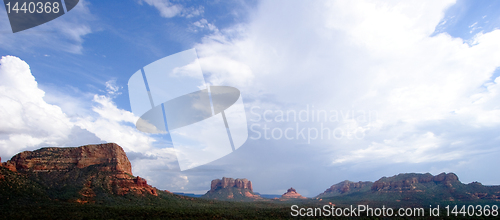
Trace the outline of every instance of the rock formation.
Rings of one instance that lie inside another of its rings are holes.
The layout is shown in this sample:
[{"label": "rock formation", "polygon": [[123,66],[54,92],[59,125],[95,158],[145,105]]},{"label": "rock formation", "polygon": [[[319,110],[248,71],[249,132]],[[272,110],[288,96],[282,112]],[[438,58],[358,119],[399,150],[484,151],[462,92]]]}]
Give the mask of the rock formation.
[{"label": "rock formation", "polygon": [[434,182],[437,184],[442,184],[452,189],[453,184],[460,184],[457,176],[453,173],[442,173],[438,175],[434,176],[428,173],[425,174],[402,174],[392,177],[388,178],[384,177],[374,182],[371,188],[374,191],[399,191],[403,190],[407,191],[412,190],[417,190],[417,183],[425,183]]},{"label": "rock formation", "polygon": [[212,180],[211,184],[211,188],[210,191],[215,191],[219,189],[224,188],[233,187],[241,189],[248,189],[253,192],[252,184],[250,180],[244,179],[236,179],[223,177],[222,179],[218,179]]},{"label": "rock formation", "polygon": [[55,170],[60,171],[65,171],[76,168],[84,168],[93,165],[106,165],[99,168],[102,171],[109,171],[127,174],[132,174],[131,165],[125,153],[121,147],[113,143],[107,143],[109,144],[89,145],[74,148],[72,147],[59,148],[55,147],[42,148],[34,151],[25,151],[14,156],[8,161],[4,163],[6,167],[13,171],[26,172],[46,172]]},{"label": "rock formation", "polygon": [[322,193],[317,196],[318,197],[325,197],[334,196],[356,192],[366,191],[370,190],[371,186],[372,186],[373,182],[365,181],[367,182],[358,181],[360,182],[353,182],[346,180],[337,184],[333,185]]},{"label": "rock formation", "polygon": [[222,179],[216,179],[211,181],[211,188],[206,194],[202,196],[204,198],[222,200],[232,200],[247,201],[262,200],[263,198],[253,192],[253,189],[251,181],[244,179],[236,179],[223,177]]},{"label": "rock formation", "polygon": [[432,201],[436,202],[441,201],[472,201],[476,200],[495,201],[500,201],[500,186],[484,186],[479,183],[475,182],[468,184],[462,184],[454,173],[444,173],[434,176],[428,173],[424,174],[412,173],[405,173],[389,177],[383,177],[373,183],[371,182],[353,182],[345,181],[334,185],[317,196],[318,198],[332,198],[341,199],[345,201],[373,200],[374,201],[406,202],[421,203]]},{"label": "rock formation", "polygon": [[148,185],[146,180],[140,177],[135,177],[132,175],[131,164],[122,148],[118,145],[113,143],[90,145],[78,147],[55,148],[57,147],[42,148],[34,151],[25,151],[14,156],[9,161],[2,163],[2,166],[14,172],[41,183],[49,189],[61,190],[69,185],[80,189],[75,197],[80,197],[76,202],[86,202],[91,201],[96,194],[95,190],[99,191],[103,190],[116,195],[124,195],[129,193],[157,195],[157,189]]},{"label": "rock formation", "polygon": [[282,195],[280,199],[280,200],[297,199],[306,199],[306,198],[302,196],[298,193],[297,192],[294,188],[291,187],[291,188],[287,190],[287,192]]}]

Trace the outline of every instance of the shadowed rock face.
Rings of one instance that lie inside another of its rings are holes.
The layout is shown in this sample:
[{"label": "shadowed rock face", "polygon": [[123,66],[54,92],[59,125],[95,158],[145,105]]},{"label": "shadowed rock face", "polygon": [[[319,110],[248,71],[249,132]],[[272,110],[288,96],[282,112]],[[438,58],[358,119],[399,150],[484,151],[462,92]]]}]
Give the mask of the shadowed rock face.
[{"label": "shadowed rock face", "polygon": [[157,195],[156,189],[147,184],[146,179],[132,176],[131,164],[122,148],[118,145],[114,143],[106,143],[108,144],[89,145],[78,147],[70,147],[60,148],[52,147],[44,148],[33,151],[27,151],[17,154],[9,161],[2,163],[2,166],[12,171],[23,175],[44,185],[49,189],[63,190],[67,186],[71,186],[79,189],[77,193],[73,195],[76,197],[83,197],[77,201],[91,201],[96,196],[95,192],[104,190],[112,194],[119,195],[124,195],[129,193]]},{"label": "shadowed rock face", "polygon": [[236,179],[223,177],[222,179],[218,179],[212,180],[211,185],[211,190],[209,191],[215,191],[219,189],[232,187],[240,189],[248,189],[253,192],[252,184],[250,180],[244,179]]}]

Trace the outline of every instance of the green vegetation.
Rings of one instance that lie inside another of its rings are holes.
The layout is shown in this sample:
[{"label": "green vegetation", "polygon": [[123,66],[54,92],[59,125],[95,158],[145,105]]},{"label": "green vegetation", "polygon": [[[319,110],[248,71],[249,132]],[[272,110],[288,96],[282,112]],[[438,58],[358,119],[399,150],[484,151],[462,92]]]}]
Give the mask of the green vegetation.
[{"label": "green vegetation", "polygon": [[257,197],[257,195],[248,189],[242,189],[231,187],[227,187],[229,188],[225,188],[214,191],[214,192],[210,191],[206,194],[201,197],[201,198],[210,199],[222,200],[239,201],[255,201],[255,198],[252,198],[245,195],[246,194],[253,195]]},{"label": "green vegetation", "polygon": [[[352,205],[370,205],[370,207],[390,207],[395,209],[402,208],[428,207],[432,203],[439,204],[444,215],[444,205],[465,204],[500,205],[500,202],[489,200],[479,200],[454,202],[450,201],[446,202],[439,199],[452,195],[457,195],[458,191],[473,189],[479,191],[494,189],[477,184],[467,184],[457,185],[456,191],[451,191],[445,187],[432,183],[424,186],[433,193],[437,194],[433,197],[429,194],[414,194],[394,192],[375,192],[370,194],[366,192],[355,192],[348,195],[317,199],[303,199],[284,201],[269,200],[265,201],[244,202],[211,200],[203,198],[192,198],[159,191],[157,196],[146,194],[135,194],[131,193],[121,196],[111,193],[106,185],[107,172],[98,172],[94,169],[70,171],[64,174],[55,174],[55,179],[49,178],[48,173],[38,173],[34,179],[12,172],[0,166],[0,175],[4,177],[0,182],[0,219],[291,219],[302,218],[291,216],[291,206],[295,204],[305,208],[319,208],[331,203],[343,208]],[[77,193],[83,188],[82,184],[86,182],[89,175],[94,176],[92,183],[95,197],[87,203],[83,204],[75,202],[82,197]],[[483,217],[446,217],[442,215],[438,219],[483,219]],[[426,209],[426,216],[411,219],[430,219]],[[413,199],[397,201],[398,199],[406,197]],[[376,218],[363,217],[367,219],[380,219]],[[234,195],[240,191],[232,191]],[[333,217],[322,217],[330,219]]]}]

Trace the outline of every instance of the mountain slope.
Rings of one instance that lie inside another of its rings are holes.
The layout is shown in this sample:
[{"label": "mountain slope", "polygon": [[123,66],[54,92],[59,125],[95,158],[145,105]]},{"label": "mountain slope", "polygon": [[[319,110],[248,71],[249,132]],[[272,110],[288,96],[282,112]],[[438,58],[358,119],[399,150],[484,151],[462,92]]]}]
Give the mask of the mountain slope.
[{"label": "mountain slope", "polygon": [[426,203],[451,202],[463,202],[500,201],[500,186],[484,186],[477,182],[468,184],[462,184],[454,173],[444,173],[434,176],[428,173],[424,174],[410,173],[405,174],[401,174],[390,177],[384,177],[373,183],[369,182],[361,182],[355,183],[347,181],[334,185],[317,196],[317,198],[329,199],[345,201],[376,201],[397,202]]},{"label": "mountain slope", "polygon": [[322,193],[315,197],[318,197],[316,198],[331,197],[343,195],[347,195],[353,193],[367,192],[370,191],[373,184],[373,182],[365,181],[367,182],[358,181],[360,182],[353,182],[346,180],[337,184],[333,185]]}]

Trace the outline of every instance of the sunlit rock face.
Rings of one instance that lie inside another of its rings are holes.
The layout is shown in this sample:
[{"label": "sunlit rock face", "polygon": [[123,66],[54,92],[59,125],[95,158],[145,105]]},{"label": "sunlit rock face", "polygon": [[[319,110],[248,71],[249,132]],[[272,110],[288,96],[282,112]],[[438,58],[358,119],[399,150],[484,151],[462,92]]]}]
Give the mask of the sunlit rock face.
[{"label": "sunlit rock face", "polygon": [[67,147],[61,148],[53,147],[43,148],[33,151],[24,151],[12,157],[9,161],[2,163],[2,166],[14,172],[24,175],[45,185],[49,188],[63,188],[68,185],[78,188],[78,195],[82,197],[77,201],[90,201],[97,194],[94,192],[103,190],[111,194],[120,195],[124,195],[129,193],[157,195],[157,189],[148,185],[146,180],[140,177],[135,177],[132,175],[131,164],[122,147],[114,143],[105,143],[107,144],[88,145],[77,147]]}]

